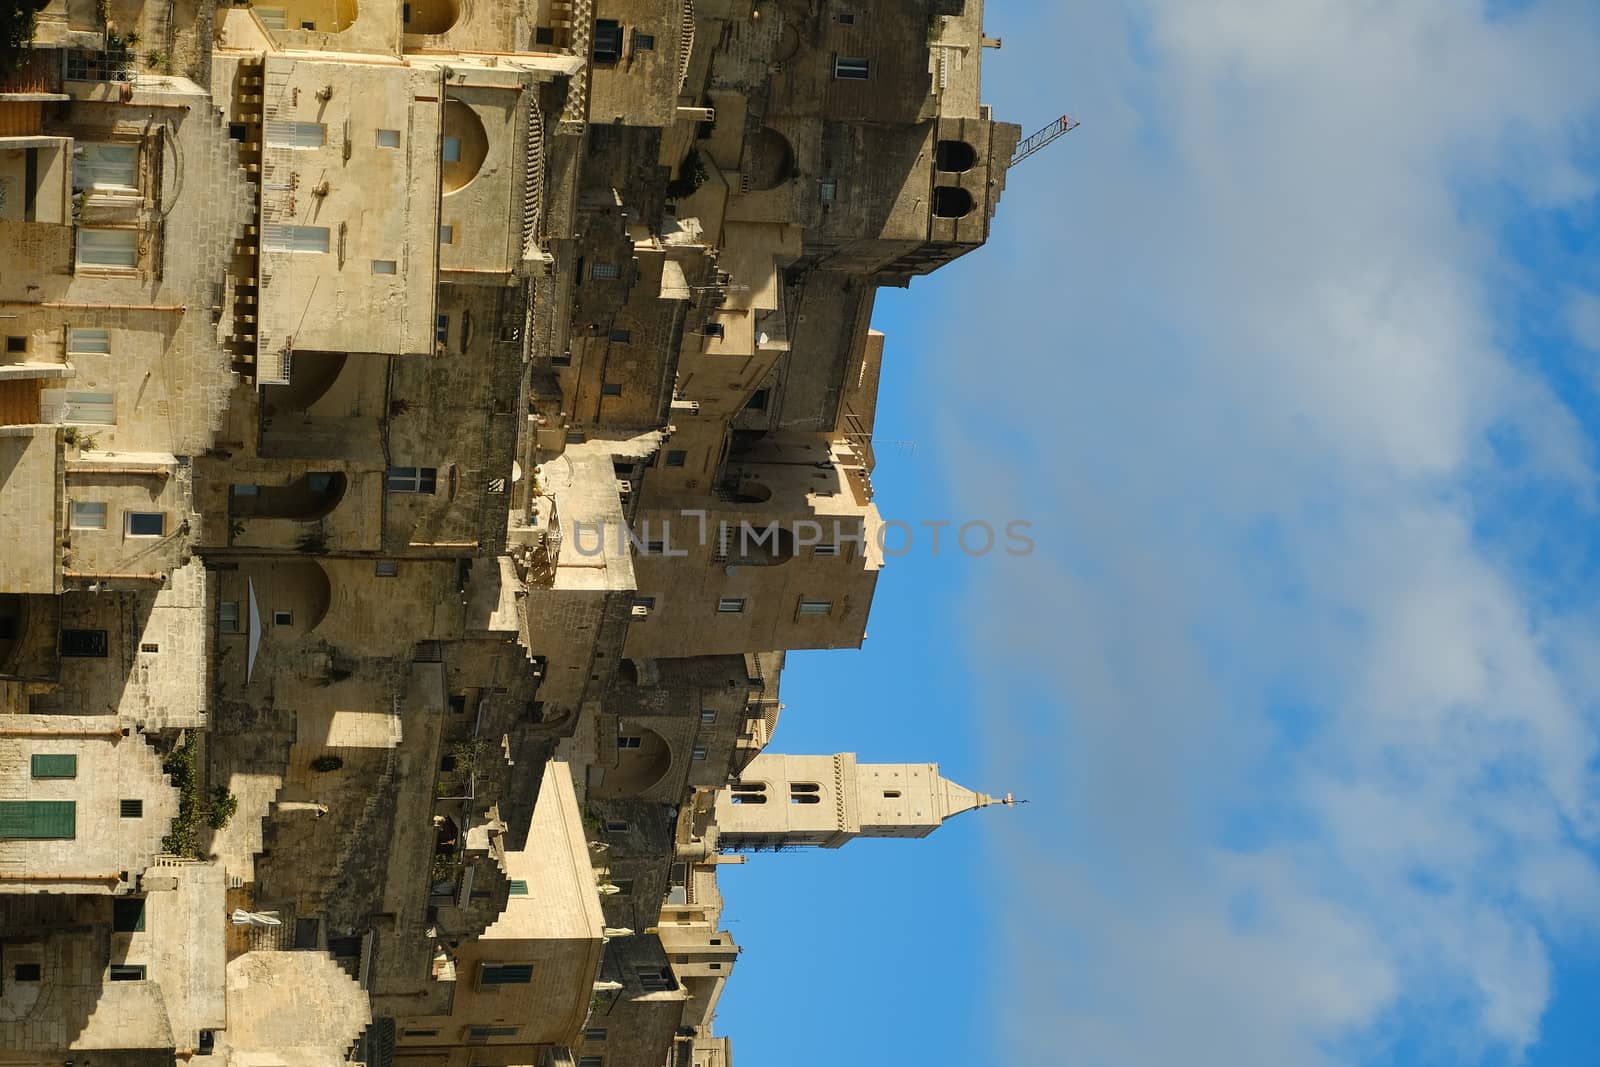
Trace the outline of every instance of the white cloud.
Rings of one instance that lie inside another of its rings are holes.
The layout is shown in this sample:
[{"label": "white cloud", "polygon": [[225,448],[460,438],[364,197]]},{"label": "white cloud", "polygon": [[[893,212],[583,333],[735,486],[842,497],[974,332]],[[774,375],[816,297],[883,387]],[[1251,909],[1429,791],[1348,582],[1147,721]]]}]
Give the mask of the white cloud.
[{"label": "white cloud", "polygon": [[1594,352],[1600,353],[1600,294],[1581,292],[1573,297],[1569,306],[1570,327],[1574,338],[1582,345]]},{"label": "white cloud", "polygon": [[[998,1005],[1012,1059],[1022,1063],[1267,1065],[1357,1062],[1414,1029],[1461,1061],[1532,1045],[1553,986],[1549,946],[1600,915],[1597,633],[1581,619],[1545,602],[1478,525],[1495,489],[1533,477],[1594,524],[1595,446],[1549,385],[1503,349],[1502,258],[1475,189],[1510,187],[1537,210],[1559,210],[1595,194],[1574,139],[1600,116],[1600,17],[1588,3],[1543,4],[1494,20],[1460,2],[1150,2],[1133,27],[1100,5],[1074,5],[1049,28],[988,18],[1008,44],[985,70],[997,106],[1072,91],[1085,127],[1011,178],[994,245],[953,280],[983,313],[945,352],[957,472],[992,511],[1038,519],[1042,554],[995,570],[973,595],[996,778],[1030,785],[1037,802],[1000,829],[997,855],[1016,870]],[[1001,480],[985,467],[987,418],[1032,435],[1038,467]],[[1014,717],[1025,679],[1041,670],[1058,698],[1059,721],[1028,733]],[[984,375],[965,354],[999,342],[1019,365]],[[1492,441],[1511,431],[1527,449],[1517,468],[1501,462]],[[1449,1030],[1420,1021],[1447,1006]]]}]

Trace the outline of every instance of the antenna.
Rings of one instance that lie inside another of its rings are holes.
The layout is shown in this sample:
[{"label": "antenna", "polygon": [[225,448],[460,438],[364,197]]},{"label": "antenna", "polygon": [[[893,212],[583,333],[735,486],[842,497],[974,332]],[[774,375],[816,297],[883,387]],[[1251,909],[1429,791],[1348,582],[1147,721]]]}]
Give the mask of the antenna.
[{"label": "antenna", "polygon": [[1069,116],[1063,115],[1044,128],[1036,132],[1018,144],[1016,151],[1010,162],[1010,166],[1014,167],[1070,132],[1081,124]]}]

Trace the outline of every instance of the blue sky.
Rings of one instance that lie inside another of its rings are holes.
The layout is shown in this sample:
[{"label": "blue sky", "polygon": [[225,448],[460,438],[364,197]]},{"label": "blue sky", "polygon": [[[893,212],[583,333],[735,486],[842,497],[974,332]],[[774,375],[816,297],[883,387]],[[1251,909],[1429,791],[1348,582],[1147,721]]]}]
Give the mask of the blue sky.
[{"label": "blue sky", "polygon": [[865,649],[792,657],[776,749],[937,761],[966,785],[1032,798],[1029,807],[965,816],[926,841],[858,843],[837,853],[757,857],[725,879],[733,930],[745,948],[718,1022],[747,1064],[986,1062],[1084,1065],[1600,1064],[1600,977],[1600,532],[1596,489],[1600,420],[1600,7],[1590,2],[1167,0],[1073,5],[1013,0],[989,4],[986,98],[1027,132],[1067,110],[1085,125],[1012,176],[989,247],[903,292],[883,293],[876,324],[890,335],[879,427],[880,448],[879,505],[894,519],[1032,519],[1040,548],[1026,559],[911,556],[891,562],[880,585]]}]

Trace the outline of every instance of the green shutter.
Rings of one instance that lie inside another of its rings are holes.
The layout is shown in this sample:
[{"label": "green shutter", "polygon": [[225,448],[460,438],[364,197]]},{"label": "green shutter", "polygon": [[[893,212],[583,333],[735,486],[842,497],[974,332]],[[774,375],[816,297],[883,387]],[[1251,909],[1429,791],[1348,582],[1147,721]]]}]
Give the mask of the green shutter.
[{"label": "green shutter", "polygon": [[76,777],[77,763],[77,756],[70,754],[34,754],[31,758],[31,776],[36,779],[72,779]]},{"label": "green shutter", "polygon": [[73,839],[75,835],[75,801],[0,801],[0,840],[37,839]]},{"label": "green shutter", "polygon": [[509,885],[509,895],[514,896],[525,896],[529,895],[528,884],[526,880],[510,880]]}]

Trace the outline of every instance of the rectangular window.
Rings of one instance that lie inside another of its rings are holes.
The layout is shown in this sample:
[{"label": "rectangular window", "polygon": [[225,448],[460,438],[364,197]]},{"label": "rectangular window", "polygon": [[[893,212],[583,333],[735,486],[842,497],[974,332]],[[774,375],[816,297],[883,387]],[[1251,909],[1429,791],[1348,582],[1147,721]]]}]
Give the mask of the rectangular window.
[{"label": "rectangular window", "polygon": [[41,965],[37,963],[19,963],[14,966],[13,975],[14,980],[18,982],[40,982],[42,978],[42,972]]},{"label": "rectangular window", "polygon": [[654,596],[634,596],[633,601],[634,615],[647,615],[654,611],[657,601]]},{"label": "rectangular window", "polygon": [[475,1026],[468,1028],[468,1039],[480,1041],[495,1037],[510,1037],[515,1036],[521,1028],[513,1026]]},{"label": "rectangular window", "polygon": [[72,355],[89,354],[108,355],[110,351],[109,330],[92,328],[69,328],[67,340],[67,352]]},{"label": "rectangular window", "polygon": [[32,754],[31,759],[31,777],[37,779],[75,779],[77,770],[77,756],[72,754]]},{"label": "rectangular window", "polygon": [[725,325],[721,323],[706,323],[703,328],[704,335],[708,337],[721,339],[725,338]]},{"label": "rectangular window", "polygon": [[439,243],[444,244],[453,244],[453,225],[445,224],[439,227]]},{"label": "rectangular window", "polygon": [[642,743],[642,738],[637,736],[620,736],[616,737],[617,749],[637,749],[641,747]]},{"label": "rectangular window", "polygon": [[459,162],[461,158],[461,141],[459,137],[448,137],[443,137],[442,148],[442,161],[447,162]]},{"label": "rectangular window", "polygon": [[602,383],[602,396],[613,397],[618,397],[622,396],[622,385],[619,383]]},{"label": "rectangular window", "polygon": [[389,492],[402,493],[433,494],[436,490],[436,468],[402,467],[390,467],[387,472],[386,485]]},{"label": "rectangular window", "polygon": [[624,329],[614,329],[609,332],[609,340],[613,342],[622,343],[629,343],[631,340],[631,331]]},{"label": "rectangular window", "polygon": [[436,328],[435,335],[436,343],[440,345],[446,345],[448,342],[448,337],[450,321],[449,315],[445,314],[440,314],[436,316]]},{"label": "rectangular window", "polygon": [[529,888],[526,880],[513,879],[508,882],[508,894],[511,896],[529,896]]},{"label": "rectangular window", "polygon": [[108,654],[107,631],[102,629],[63,629],[60,635],[60,650],[62,656],[84,658],[105,658]]},{"label": "rectangular window", "polygon": [[435,1029],[407,1029],[402,1032],[402,1039],[432,1038],[439,1036],[441,1030]]},{"label": "rectangular window", "polygon": [[75,142],[73,152],[73,188],[125,192],[137,192],[137,174],[138,146],[133,144]]},{"label": "rectangular window", "polygon": [[148,642],[140,643],[140,652],[148,654],[159,654],[159,643]]},{"label": "rectangular window", "polygon": [[619,891],[618,895],[631,895],[634,883],[632,879],[612,879],[611,884],[615,885]]},{"label": "rectangular window", "polygon": [[219,606],[219,617],[218,624],[220,633],[236,634],[241,632],[240,602],[234,601],[220,601]]},{"label": "rectangular window", "polygon": [[687,454],[686,450],[668,450],[665,454],[665,466],[670,467],[681,467],[685,466]]},{"label": "rectangular window", "polygon": [[539,45],[553,45],[554,41],[554,32],[553,27],[540,26],[536,28],[535,39],[535,43]]},{"label": "rectangular window", "polygon": [[695,761],[705,761],[708,757],[708,747],[705,745],[694,745],[692,751],[692,759]]},{"label": "rectangular window", "polygon": [[376,133],[376,146],[382,148],[398,148],[400,144],[400,130],[378,129]]},{"label": "rectangular window", "polygon": [[480,985],[531,984],[533,964],[491,963],[483,963],[480,976]]},{"label": "rectangular window", "polygon": [[623,33],[621,25],[617,20],[607,19],[597,19],[594,28],[593,58],[596,63],[605,64],[614,64],[620,60],[623,48]]},{"label": "rectangular window", "polygon": [[381,560],[376,562],[375,567],[375,573],[377,577],[397,577],[399,565],[398,561],[388,560]]},{"label": "rectangular window", "polygon": [[757,390],[753,393],[746,406],[749,410],[758,411],[764,411],[768,408],[770,393],[768,389],[763,388]]},{"label": "rectangular window", "polygon": [[578,1067],[604,1067],[604,1058],[601,1056],[581,1056],[578,1061]]},{"label": "rectangular window", "polygon": [[840,555],[840,546],[836,543],[814,545],[813,553],[815,556],[834,557]]},{"label": "rectangular window", "polygon": [[831,614],[832,606],[832,600],[820,600],[802,599],[799,604],[799,614],[803,616],[825,616]]},{"label": "rectangular window", "polygon": [[710,725],[715,723],[718,715],[717,711],[710,709],[702,709],[700,713],[700,720],[703,725]]},{"label": "rectangular window", "polygon": [[312,122],[277,120],[268,119],[265,124],[266,146],[272,148],[308,149],[324,147],[326,141],[326,126],[320,123]]},{"label": "rectangular window", "polygon": [[655,46],[655,39],[654,35],[634,31],[632,38],[632,46],[635,51],[647,51],[654,50]]},{"label": "rectangular window", "polygon": [[280,611],[273,611],[273,622],[275,626],[289,626],[293,625],[293,613],[290,611]]},{"label": "rectangular window", "polygon": [[630,825],[627,821],[619,820],[607,820],[605,823],[605,830],[609,833],[627,833],[630,829]]},{"label": "rectangular window", "polygon": [[620,269],[617,264],[598,262],[591,265],[590,276],[592,280],[614,280],[620,278]]},{"label": "rectangular window", "polygon": [[720,598],[717,609],[718,613],[731,614],[741,614],[745,611],[746,600],[742,598]]},{"label": "rectangular window", "polygon": [[143,804],[142,799],[132,798],[124,798],[119,801],[119,814],[121,818],[143,818]]},{"label": "rectangular window", "polygon": [[589,1027],[584,1030],[583,1035],[583,1039],[588,1042],[604,1042],[607,1038],[608,1031],[606,1027]]},{"label": "rectangular window", "polygon": [[822,203],[834,203],[837,199],[838,184],[836,179],[824,179],[819,182],[819,197]]},{"label": "rectangular window", "polygon": [[140,932],[145,930],[145,902],[143,898],[118,898],[113,900],[113,932]]},{"label": "rectangular window", "polygon": [[869,63],[867,59],[856,57],[836,56],[834,63],[834,78],[844,80],[867,80],[869,76]]},{"label": "rectangular window", "polygon": [[673,989],[675,985],[673,980],[665,974],[644,972],[645,973],[635,973],[642,988],[648,991],[661,991]]},{"label": "rectangular window", "polygon": [[28,349],[28,339],[26,336],[8,335],[5,340],[5,349],[8,354],[25,354]]},{"label": "rectangular window", "polygon": [[157,512],[131,512],[125,512],[125,535],[129,537],[160,537],[165,535],[165,513]]},{"label": "rectangular window", "polygon": [[320,226],[306,226],[272,223],[262,227],[261,249],[266,252],[327,254],[330,250],[330,228]]},{"label": "rectangular window", "polygon": [[116,425],[115,393],[109,392],[58,389],[42,389],[39,394],[41,417],[44,422],[66,425]]},{"label": "rectangular window", "polygon": [[75,838],[75,801],[41,801],[8,800],[0,802],[0,840],[69,840]]},{"label": "rectangular window", "polygon": [[144,981],[146,977],[146,968],[141,965],[122,965],[114,964],[109,967],[109,981],[115,982],[130,981]]},{"label": "rectangular window", "polygon": [[107,506],[106,502],[72,501],[70,513],[70,528],[80,530],[105,530],[107,525]]},{"label": "rectangular window", "polygon": [[76,265],[80,267],[134,268],[138,261],[139,234],[135,228],[96,228],[80,226],[77,231]]},{"label": "rectangular window", "polygon": [[397,273],[397,261],[391,260],[373,260],[371,265],[373,274],[389,275],[393,275]]},{"label": "rectangular window", "polygon": [[840,13],[835,16],[836,22],[841,25],[854,25],[856,16],[852,13]]}]

